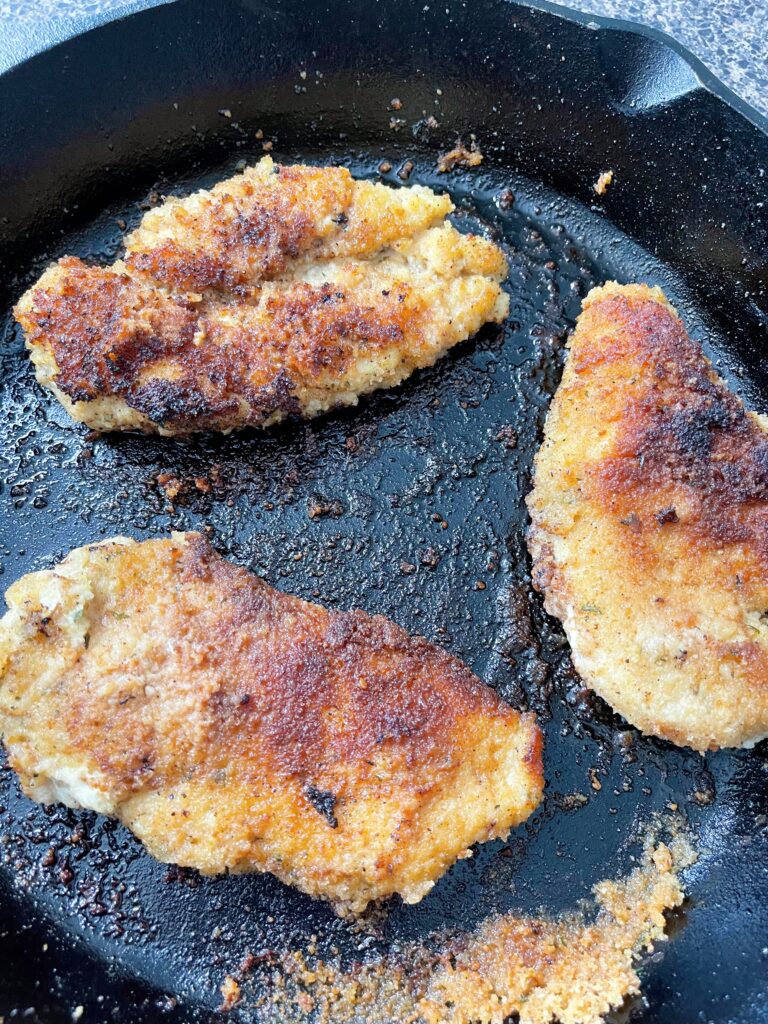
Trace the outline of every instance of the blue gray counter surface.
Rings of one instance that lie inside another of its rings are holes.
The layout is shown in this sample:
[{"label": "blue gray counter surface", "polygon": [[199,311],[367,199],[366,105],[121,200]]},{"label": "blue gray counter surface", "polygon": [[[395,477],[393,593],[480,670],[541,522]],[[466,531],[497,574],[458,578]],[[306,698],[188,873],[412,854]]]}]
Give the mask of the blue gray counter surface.
[{"label": "blue gray counter surface", "polygon": [[[688,48],[737,94],[764,114],[768,115],[768,0],[571,0],[569,6],[585,12],[640,22],[667,32]],[[2,50],[20,55],[34,52],[36,35],[44,23],[49,39],[53,28],[57,28],[62,37],[71,34],[73,23],[86,25],[108,12],[129,12],[132,6],[131,0],[0,0],[0,36],[3,40]]]}]

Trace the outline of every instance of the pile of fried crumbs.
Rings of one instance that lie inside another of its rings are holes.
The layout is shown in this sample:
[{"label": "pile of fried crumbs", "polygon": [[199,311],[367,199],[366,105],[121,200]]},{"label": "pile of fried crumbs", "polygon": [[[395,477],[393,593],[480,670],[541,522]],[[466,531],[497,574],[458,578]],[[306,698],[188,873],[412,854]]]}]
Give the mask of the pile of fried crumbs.
[{"label": "pile of fried crumbs", "polygon": [[594,906],[556,919],[517,916],[510,913],[489,918],[472,932],[444,939],[434,949],[411,943],[401,953],[349,968],[313,959],[298,951],[285,956],[272,977],[268,995],[260,1000],[260,1020],[281,1021],[356,1022],[374,1024],[501,1024],[512,1014],[519,1014],[520,1024],[600,1024],[605,1014],[641,990],[636,967],[639,956],[665,937],[666,913],[684,901],[678,873],[696,859],[687,839],[678,835],[668,843],[648,840],[641,864],[623,879],[601,881],[593,888]]}]

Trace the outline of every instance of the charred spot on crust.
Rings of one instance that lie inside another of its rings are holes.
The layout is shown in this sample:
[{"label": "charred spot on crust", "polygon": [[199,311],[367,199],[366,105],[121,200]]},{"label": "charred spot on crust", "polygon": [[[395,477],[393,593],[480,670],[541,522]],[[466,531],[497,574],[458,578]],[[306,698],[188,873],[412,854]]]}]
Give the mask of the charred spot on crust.
[{"label": "charred spot on crust", "polygon": [[210,399],[195,386],[185,386],[184,382],[156,378],[122,395],[127,404],[154,422],[164,426],[174,425],[181,427],[186,423],[192,423],[198,421],[211,421],[218,417],[223,418],[237,410],[238,404],[235,399]]},{"label": "charred spot on crust", "polygon": [[299,415],[301,411],[301,405],[294,392],[296,386],[294,382],[285,370],[280,370],[271,382],[250,392],[249,396],[252,413],[249,421],[255,425],[279,412],[285,415]]},{"label": "charred spot on crust", "polygon": [[[586,348],[576,356],[576,372],[596,361],[625,361],[645,367],[647,382],[628,397],[612,451],[590,470],[598,495],[614,509],[632,515],[641,510],[661,524],[677,522],[676,506],[686,504],[685,524],[702,543],[715,544],[744,543],[768,566],[768,437],[740,401],[716,376],[698,344],[689,337],[681,321],[665,306],[650,298],[639,301],[616,295],[593,304],[588,312],[613,325],[610,337],[602,340],[597,351]],[[676,500],[660,510],[653,503],[661,493]]]},{"label": "charred spot on crust", "polygon": [[663,525],[673,523],[677,523],[679,520],[675,507],[670,505],[657,511],[654,515],[654,517],[659,525]]},{"label": "charred spot on crust", "polygon": [[304,794],[309,802],[325,819],[331,828],[336,829],[338,826],[338,821],[334,812],[338,799],[332,792],[321,790],[308,783],[304,788]]}]

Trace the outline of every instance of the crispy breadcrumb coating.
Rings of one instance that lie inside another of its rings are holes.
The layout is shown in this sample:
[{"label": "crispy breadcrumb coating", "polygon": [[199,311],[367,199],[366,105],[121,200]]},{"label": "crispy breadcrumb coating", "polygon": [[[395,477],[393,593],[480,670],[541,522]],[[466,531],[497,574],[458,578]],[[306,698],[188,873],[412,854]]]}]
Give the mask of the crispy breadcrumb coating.
[{"label": "crispy breadcrumb coating", "polygon": [[536,460],[535,486],[528,500],[532,523],[529,539],[536,585],[544,592],[546,610],[562,620],[578,672],[613,708],[644,731],[699,750],[753,744],[768,733],[768,420],[748,411],[722,381],[658,288],[610,283],[589,293],[571,341],[567,366],[547,419],[544,442]]},{"label": "crispy breadcrumb coating", "polygon": [[360,395],[400,383],[416,369],[427,366],[489,321],[501,322],[508,312],[508,298],[499,285],[508,272],[504,255],[491,241],[458,232],[445,218],[454,209],[450,199],[419,185],[402,190],[352,178],[344,167],[281,167],[267,157],[244,173],[184,199],[172,198],[146,213],[139,227],[127,237],[125,257],[108,267],[91,266],[67,256],[48,269],[15,307],[40,383],[52,391],[73,417],[98,430],[131,429],[170,434],[271,425],[290,415],[311,417],[335,407],[356,404]]},{"label": "crispy breadcrumb coating", "polygon": [[359,611],[335,612],[274,590],[259,578],[219,557],[200,534],[176,534],[170,539],[136,542],[120,538],[75,550],[53,570],[24,576],[7,591],[8,613],[0,622],[0,728],[11,763],[32,799],[90,808],[120,818],[160,860],[196,868],[205,873],[267,871],[310,894],[330,899],[340,910],[361,911],[369,901],[399,893],[406,902],[418,902],[442,874],[475,843],[503,835],[532,812],[542,795],[541,737],[533,716],[516,713],[455,658],[383,618]]}]

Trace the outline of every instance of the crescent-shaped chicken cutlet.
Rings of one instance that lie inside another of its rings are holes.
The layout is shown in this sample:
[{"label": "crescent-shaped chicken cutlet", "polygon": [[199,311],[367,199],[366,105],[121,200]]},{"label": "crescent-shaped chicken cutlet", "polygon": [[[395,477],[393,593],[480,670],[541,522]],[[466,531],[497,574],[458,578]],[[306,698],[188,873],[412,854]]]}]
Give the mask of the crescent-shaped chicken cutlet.
[{"label": "crescent-shaped chicken cutlet", "polygon": [[267,159],[213,188],[151,209],[126,241],[125,257],[108,267],[89,266],[73,256],[58,260],[25,294],[15,307],[40,383],[52,391],[73,417],[98,430],[130,429],[171,435],[274,424],[290,415],[311,417],[337,406],[354,405],[362,394],[397,384],[479,330],[487,321],[502,322],[508,311],[508,297],[500,288],[508,267],[500,249],[482,237],[462,234],[444,218],[454,209],[450,199],[421,186],[399,189],[353,179],[345,167],[281,167]]},{"label": "crescent-shaped chicken cutlet", "polygon": [[534,489],[528,499],[532,522],[529,538],[536,586],[544,592],[547,611],[563,620],[575,666],[587,684],[641,730],[699,750],[753,744],[768,734],[768,420],[748,411],[722,381],[658,288],[610,283],[589,293],[571,341],[565,372],[548,414],[544,442],[536,460]]},{"label": "crescent-shaped chicken cutlet", "polygon": [[160,860],[196,868],[204,873],[266,871],[314,896],[329,898],[339,910],[361,911],[369,902],[398,892],[406,902],[418,902],[442,874],[475,843],[504,835],[536,808],[542,794],[541,737],[533,716],[514,711],[455,658],[381,617],[358,612],[334,612],[277,591],[251,573],[220,558],[200,534],[189,533],[141,543],[119,538],[72,551],[55,569],[23,576],[6,594],[9,610],[0,622],[0,727],[10,761],[31,799],[93,809],[121,819]]}]

